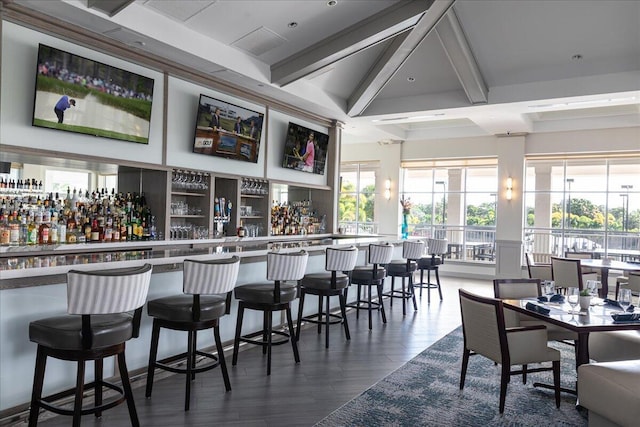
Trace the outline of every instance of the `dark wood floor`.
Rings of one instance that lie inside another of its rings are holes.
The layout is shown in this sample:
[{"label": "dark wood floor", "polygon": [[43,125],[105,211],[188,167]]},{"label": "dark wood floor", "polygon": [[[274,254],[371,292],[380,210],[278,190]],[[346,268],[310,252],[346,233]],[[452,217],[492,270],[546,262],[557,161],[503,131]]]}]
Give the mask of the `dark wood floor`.
[{"label": "dark wood floor", "polygon": [[[440,303],[436,292],[432,292],[431,304],[427,304],[426,289],[418,304],[418,312],[409,306],[404,317],[399,299],[394,300],[393,308],[389,308],[389,299],[384,299],[389,323],[383,325],[378,314],[374,319],[373,331],[368,330],[366,311],[357,320],[353,311],[348,314],[352,341],[345,341],[343,330],[336,325],[332,326],[330,348],[324,348],[324,335],[317,335],[315,327],[302,329],[299,345],[301,362],[295,365],[290,345],[274,347],[271,377],[266,376],[266,359],[259,348],[254,346],[240,353],[237,366],[231,368],[231,352],[225,353],[233,390],[226,394],[219,368],[199,375],[192,384],[191,410],[184,413],[184,375],[175,375],[156,381],[151,400],[144,397],[144,380],[134,391],[138,413],[143,426],[286,426],[307,426],[312,425],[383,378],[461,324],[457,292],[459,286],[487,296],[493,294],[490,281],[471,280],[442,277],[444,301]],[[100,421],[91,416],[83,417],[82,426],[128,426],[129,420],[125,404],[104,413]],[[70,418],[58,416],[39,422],[43,426],[70,426]],[[308,303],[315,304],[315,297],[308,296]],[[221,321],[235,322],[235,318],[227,317]]]}]

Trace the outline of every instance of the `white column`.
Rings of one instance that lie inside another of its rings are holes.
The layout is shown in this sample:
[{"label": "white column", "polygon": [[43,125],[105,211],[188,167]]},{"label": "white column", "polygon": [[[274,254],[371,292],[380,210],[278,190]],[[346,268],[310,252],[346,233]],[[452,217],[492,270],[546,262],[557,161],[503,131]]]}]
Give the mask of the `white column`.
[{"label": "white column", "polygon": [[448,192],[446,214],[446,224],[448,228],[447,238],[450,243],[463,243],[463,238],[462,232],[460,226],[463,225],[464,217],[464,209],[461,191],[463,187],[462,176],[462,169],[448,169]]}]

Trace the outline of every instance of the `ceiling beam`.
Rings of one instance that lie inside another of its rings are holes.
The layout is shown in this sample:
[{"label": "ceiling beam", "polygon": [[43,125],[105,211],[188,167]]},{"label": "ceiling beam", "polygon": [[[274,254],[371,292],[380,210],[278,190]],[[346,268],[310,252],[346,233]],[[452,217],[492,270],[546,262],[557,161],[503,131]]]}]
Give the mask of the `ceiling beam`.
[{"label": "ceiling beam", "polygon": [[134,1],[132,0],[87,0],[87,7],[93,9],[97,10],[106,14],[110,17],[112,17],[121,11],[126,7]]},{"label": "ceiling beam", "polygon": [[423,14],[412,30],[403,35],[396,38],[383,54],[380,59],[365,76],[348,100],[347,105],[347,114],[352,117],[360,115],[401,67],[411,54],[415,50],[452,6],[455,0],[439,0],[431,3],[427,12]]},{"label": "ceiling beam", "polygon": [[454,70],[471,104],[486,104],[488,101],[488,89],[458,19],[454,9],[452,7],[434,29]]},{"label": "ceiling beam", "polygon": [[404,0],[395,5],[386,9],[295,54],[271,66],[271,82],[280,86],[284,86],[371,46],[394,37],[414,26],[422,14],[429,9],[434,0]]}]

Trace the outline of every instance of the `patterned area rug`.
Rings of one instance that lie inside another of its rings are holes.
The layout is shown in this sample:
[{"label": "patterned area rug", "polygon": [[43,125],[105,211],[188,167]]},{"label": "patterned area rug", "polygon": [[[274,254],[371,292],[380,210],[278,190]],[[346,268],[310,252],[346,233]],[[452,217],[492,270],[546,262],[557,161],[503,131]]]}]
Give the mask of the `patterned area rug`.
[{"label": "patterned area rug", "polygon": [[[533,388],[533,382],[552,383],[552,371],[529,374],[526,385],[522,384],[521,376],[512,376],[507,391],[504,415],[499,415],[499,400],[500,366],[481,356],[474,356],[470,358],[464,390],[459,390],[463,340],[460,326],[397,370],[319,422],[317,426],[520,426],[587,426],[587,421],[575,407],[576,397],[566,393],[561,394],[561,406],[557,410],[552,390]],[[576,375],[573,347],[558,343],[549,344],[562,352],[561,377],[562,387],[575,388]]]}]

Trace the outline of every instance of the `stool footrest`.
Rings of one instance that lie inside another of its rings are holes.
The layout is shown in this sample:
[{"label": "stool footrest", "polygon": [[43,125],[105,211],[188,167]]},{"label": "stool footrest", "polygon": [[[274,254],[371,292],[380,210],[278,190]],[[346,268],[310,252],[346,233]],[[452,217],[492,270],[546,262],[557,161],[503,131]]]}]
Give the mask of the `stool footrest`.
[{"label": "stool footrest", "polygon": [[[366,300],[361,300],[353,303],[347,304],[346,303],[346,307],[348,307],[360,310],[368,310],[368,306],[369,302]],[[372,309],[379,309],[381,304],[380,303],[376,301],[372,301],[371,303]]]},{"label": "stool footrest", "polygon": [[[241,336],[238,341],[246,342],[251,344],[263,346],[268,344],[268,342],[261,339],[259,340],[251,338],[255,336],[259,336],[263,335],[261,330],[260,332],[248,335]],[[289,342],[290,338],[291,338],[289,333],[280,331],[272,331],[272,335],[278,335],[286,338],[274,341],[272,339],[271,345],[281,345]]]},{"label": "stool footrest", "polygon": [[411,299],[413,295],[411,292],[407,291],[394,290],[383,294],[385,296],[392,298],[398,298]]},{"label": "stool footrest", "polygon": [[[81,415],[86,415],[104,411],[112,408],[120,404],[126,400],[123,389],[115,384],[105,381],[101,381],[99,384],[103,387],[108,388],[118,393],[117,398],[109,402],[99,405],[81,409]],[[39,406],[44,409],[58,414],[70,416],[74,415],[74,410],[55,405],[51,403],[64,397],[75,395],[75,387],[56,394],[39,399],[38,402]],[[84,391],[97,388],[97,382],[92,382],[84,385]]]},{"label": "stool footrest", "polygon": [[[205,357],[214,361],[212,362],[200,367],[195,367],[191,370],[194,374],[208,371],[216,367],[220,364],[218,357],[212,354],[207,353],[200,351],[195,351],[196,355]],[[175,373],[184,374],[188,373],[187,368],[180,368],[166,364],[166,362],[160,361],[156,361],[154,365],[157,368],[167,371]],[[187,354],[186,352],[170,358],[172,360],[180,360],[184,359],[186,361]]]},{"label": "stool footrest", "polygon": [[[307,316],[302,316],[302,320],[312,323],[317,324],[326,324],[326,320],[320,320],[325,318],[325,312],[320,314],[315,314]],[[330,313],[328,317],[336,319],[334,320],[330,320],[328,324],[338,324],[343,322],[343,318],[339,315]]]}]

